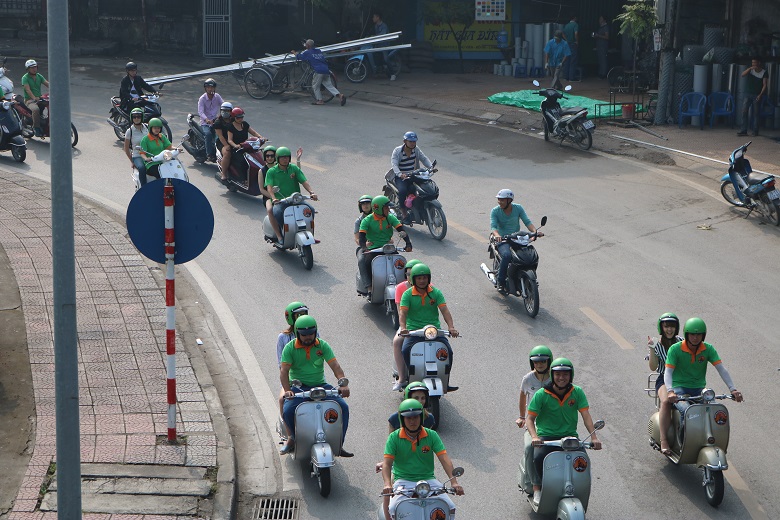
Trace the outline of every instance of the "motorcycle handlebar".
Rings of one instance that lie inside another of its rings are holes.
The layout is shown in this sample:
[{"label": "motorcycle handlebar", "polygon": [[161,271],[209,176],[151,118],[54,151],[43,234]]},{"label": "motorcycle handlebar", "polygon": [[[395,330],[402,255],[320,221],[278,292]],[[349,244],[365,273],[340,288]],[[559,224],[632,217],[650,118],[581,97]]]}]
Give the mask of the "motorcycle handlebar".
[{"label": "motorcycle handlebar", "polygon": [[[304,398],[309,399],[311,394],[311,390],[307,391],[293,392],[293,397],[284,397],[285,400],[289,400],[295,398]],[[324,389],[325,395],[327,397],[337,397],[340,395],[340,391],[337,387],[332,389]]]},{"label": "motorcycle handlebar", "polygon": [[[704,400],[701,395],[698,396],[678,396],[677,399],[679,401],[696,402],[700,402]],[[713,399],[723,400],[724,399],[729,399],[734,400],[734,396],[731,394],[722,394],[720,395],[714,395]]]},{"label": "motorcycle handlebar", "polygon": [[[402,488],[390,493],[381,493],[378,495],[382,497],[389,496],[393,496],[402,495],[410,497],[412,496],[415,490],[414,488]],[[454,489],[443,487],[441,488],[432,488],[428,497],[431,497],[439,495],[443,493],[446,494],[456,494]]]}]

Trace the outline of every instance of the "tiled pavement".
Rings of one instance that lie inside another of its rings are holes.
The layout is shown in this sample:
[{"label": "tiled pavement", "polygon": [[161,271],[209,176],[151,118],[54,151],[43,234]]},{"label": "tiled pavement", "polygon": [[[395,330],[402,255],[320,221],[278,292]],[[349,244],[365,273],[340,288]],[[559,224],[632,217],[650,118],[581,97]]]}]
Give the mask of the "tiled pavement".
[{"label": "tiled pavement", "polygon": [[[217,465],[217,439],[204,396],[180,341],[177,336],[177,386],[178,392],[177,433],[186,436],[186,443],[171,446],[166,442],[167,422],[165,351],[165,304],[162,291],[144,260],[125,236],[121,226],[76,202],[75,209],[76,294],[77,301],[81,462],[130,464],[178,465],[212,468]],[[0,244],[5,249],[18,283],[24,313],[36,411],[34,451],[8,520],[54,519],[57,512],[40,512],[40,491],[55,456],[55,404],[54,371],[50,185],[18,174],[0,171]],[[171,519],[177,516],[85,514],[84,518],[112,520]]]}]

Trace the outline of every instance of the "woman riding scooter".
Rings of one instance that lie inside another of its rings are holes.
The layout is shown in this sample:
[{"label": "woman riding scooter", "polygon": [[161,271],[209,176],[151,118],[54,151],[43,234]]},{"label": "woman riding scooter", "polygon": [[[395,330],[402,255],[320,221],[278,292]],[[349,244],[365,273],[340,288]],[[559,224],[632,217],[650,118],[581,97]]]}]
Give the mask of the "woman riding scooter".
[{"label": "woman riding scooter", "polygon": [[[658,398],[661,403],[667,400],[667,391],[664,385],[664,374],[668,349],[674,344],[684,339],[678,335],[680,326],[678,317],[672,313],[665,313],[658,319],[657,328],[660,338],[656,341],[648,335],[648,346],[649,350],[648,359],[650,369],[658,372],[655,386]],[[661,445],[661,452],[665,454],[670,453],[667,435],[671,419],[670,414],[659,414]]]},{"label": "woman riding scooter", "polygon": [[153,162],[151,158],[159,154],[164,150],[170,150],[174,148],[171,143],[162,131],[163,127],[162,121],[158,118],[154,118],[149,121],[148,125],[149,133],[141,140],[140,147],[140,154],[146,162],[147,175],[160,179],[159,168],[160,162]]}]

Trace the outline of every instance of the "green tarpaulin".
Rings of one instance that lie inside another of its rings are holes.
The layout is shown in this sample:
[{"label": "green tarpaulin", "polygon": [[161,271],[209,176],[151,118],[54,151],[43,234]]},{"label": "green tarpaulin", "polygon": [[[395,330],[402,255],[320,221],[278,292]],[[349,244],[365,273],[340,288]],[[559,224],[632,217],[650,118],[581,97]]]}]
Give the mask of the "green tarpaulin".
[{"label": "green tarpaulin", "polygon": [[[525,90],[521,91],[496,93],[488,97],[488,101],[498,104],[514,106],[536,111],[540,111],[540,107],[544,98],[537,94],[538,90]],[[566,95],[567,99],[562,101],[562,106],[580,106],[588,110],[588,118],[595,118],[597,114],[595,106],[598,104],[605,105],[600,107],[599,117],[603,118],[610,117],[622,117],[622,108],[620,105],[614,106],[606,104],[602,101],[580,96],[570,95]]]}]

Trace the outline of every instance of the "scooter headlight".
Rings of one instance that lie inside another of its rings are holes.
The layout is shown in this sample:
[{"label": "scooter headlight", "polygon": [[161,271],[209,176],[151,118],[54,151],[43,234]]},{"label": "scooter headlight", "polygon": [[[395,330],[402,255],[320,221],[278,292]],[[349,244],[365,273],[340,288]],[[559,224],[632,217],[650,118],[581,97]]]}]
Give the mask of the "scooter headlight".
[{"label": "scooter headlight", "polygon": [[574,450],[578,449],[580,445],[580,440],[575,437],[566,437],[561,442],[561,446],[563,450]]},{"label": "scooter headlight", "polygon": [[430,340],[436,339],[438,335],[438,329],[433,326],[429,326],[424,329],[424,335],[425,339]]},{"label": "scooter headlight", "polygon": [[9,110],[11,107],[11,103],[7,101],[3,101],[2,106],[4,110]]},{"label": "scooter headlight", "polygon": [[326,392],[324,388],[318,387],[319,388],[315,388],[310,391],[310,395],[311,399],[322,399],[326,397]]},{"label": "scooter headlight", "polygon": [[163,155],[163,159],[164,161],[168,161],[172,160],[173,156],[170,150],[166,150]]},{"label": "scooter headlight", "polygon": [[415,487],[415,494],[420,498],[427,498],[429,495],[431,490],[430,485],[427,481],[419,481]]},{"label": "scooter headlight", "polygon": [[701,396],[704,401],[711,401],[715,398],[715,394],[714,390],[710,389],[706,389],[702,392]]},{"label": "scooter headlight", "polygon": [[292,204],[297,205],[302,203],[303,201],[304,200],[302,195],[298,193],[297,193],[292,196]]}]

